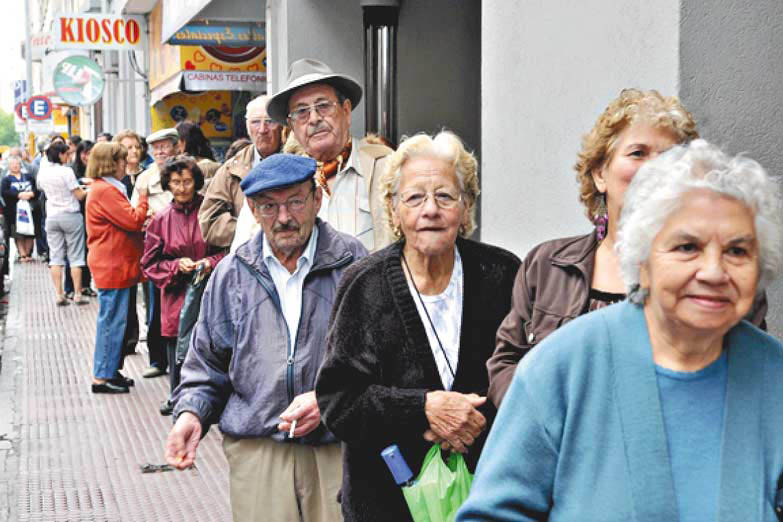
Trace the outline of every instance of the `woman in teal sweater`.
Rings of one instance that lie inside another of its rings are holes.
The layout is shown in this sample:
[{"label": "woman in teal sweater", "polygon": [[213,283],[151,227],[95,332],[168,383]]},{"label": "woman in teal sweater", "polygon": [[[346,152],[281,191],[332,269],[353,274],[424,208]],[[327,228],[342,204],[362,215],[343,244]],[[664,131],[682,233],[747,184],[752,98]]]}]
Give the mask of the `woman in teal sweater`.
[{"label": "woman in teal sweater", "polygon": [[619,257],[629,299],[578,319],[558,330],[522,360],[484,448],[470,496],[458,515],[457,521],[675,521],[743,521],[776,520],[775,505],[783,470],[783,408],[777,399],[783,395],[783,344],[742,320],[754,298],[782,268],[780,195],[777,187],[756,162],[741,157],[730,158],[700,139],[652,160],[638,171],[626,194],[619,234]]}]

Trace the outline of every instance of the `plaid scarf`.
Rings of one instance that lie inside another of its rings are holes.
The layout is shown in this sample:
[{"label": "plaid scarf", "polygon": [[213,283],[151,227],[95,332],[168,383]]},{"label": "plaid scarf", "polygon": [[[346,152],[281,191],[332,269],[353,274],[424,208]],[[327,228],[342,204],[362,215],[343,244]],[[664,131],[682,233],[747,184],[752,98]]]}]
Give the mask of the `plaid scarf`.
[{"label": "plaid scarf", "polygon": [[328,186],[327,180],[336,175],[347,161],[350,156],[352,148],[352,140],[349,138],[348,142],[345,147],[335,159],[324,162],[317,162],[317,167],[315,177],[316,181],[331,198],[331,192]]}]

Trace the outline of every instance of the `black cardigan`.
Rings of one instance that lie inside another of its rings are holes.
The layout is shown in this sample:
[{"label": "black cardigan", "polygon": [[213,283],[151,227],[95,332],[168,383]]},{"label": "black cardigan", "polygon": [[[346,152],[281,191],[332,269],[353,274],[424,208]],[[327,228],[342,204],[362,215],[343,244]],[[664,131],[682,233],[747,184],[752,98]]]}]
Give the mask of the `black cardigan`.
[{"label": "black cardigan", "polygon": [[[316,392],[323,422],[344,443],[342,497],[342,509],[346,521],[403,521],[411,519],[402,494],[380,456],[382,448],[397,443],[414,474],[418,474],[424,455],[432,445],[421,437],[429,426],[424,411],[425,393],[443,389],[427,336],[401,266],[402,242],[398,242],[350,266],[342,278],[334,306],[326,356],[316,383]],[[485,395],[488,388],[487,360],[493,353],[497,328],[510,309],[513,281],[521,261],[509,251],[469,240],[457,239],[457,246],[462,259],[464,275],[463,311],[458,365],[452,391]],[[468,465],[473,470],[495,412],[489,400],[482,409],[489,425],[467,454]]]}]

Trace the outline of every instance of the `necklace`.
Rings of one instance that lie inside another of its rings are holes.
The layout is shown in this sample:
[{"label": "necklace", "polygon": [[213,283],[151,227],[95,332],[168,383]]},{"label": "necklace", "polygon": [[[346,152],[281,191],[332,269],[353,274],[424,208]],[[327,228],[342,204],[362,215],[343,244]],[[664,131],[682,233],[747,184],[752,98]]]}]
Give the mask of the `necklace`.
[{"label": "necklace", "polygon": [[414,277],[405,256],[402,252],[401,256],[413,287],[423,308],[428,321],[436,338],[439,347],[443,355],[452,378],[452,380],[455,379],[455,374],[450,360],[445,350],[432,320],[429,314],[427,307],[422,298],[415,281]]}]

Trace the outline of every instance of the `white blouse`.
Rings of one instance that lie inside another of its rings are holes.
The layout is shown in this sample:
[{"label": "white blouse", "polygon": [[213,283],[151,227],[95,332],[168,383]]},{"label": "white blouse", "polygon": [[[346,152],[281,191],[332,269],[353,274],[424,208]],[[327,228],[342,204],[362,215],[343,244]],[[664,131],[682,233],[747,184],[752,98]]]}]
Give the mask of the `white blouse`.
[{"label": "white blouse", "polygon": [[[420,299],[410,278],[408,278],[408,285],[426,332],[430,345],[444,388],[450,390],[453,384],[454,377],[451,372],[456,373],[459,355],[464,286],[463,277],[463,268],[460,255],[455,245],[455,260],[450,281],[446,289],[439,295],[422,295]],[[432,322],[431,324],[423,307],[425,306]],[[438,337],[443,345],[443,351],[438,342]],[[437,332],[436,338],[434,327]]]}]

